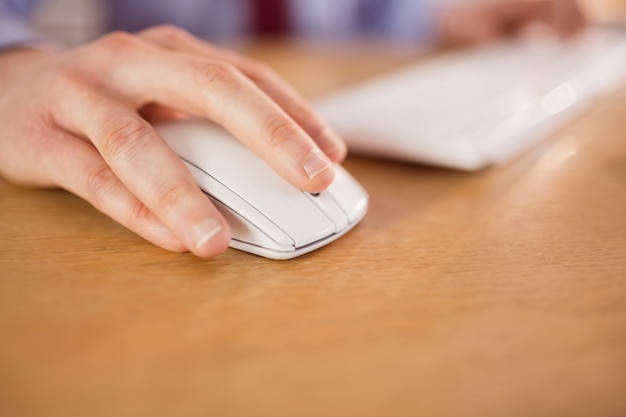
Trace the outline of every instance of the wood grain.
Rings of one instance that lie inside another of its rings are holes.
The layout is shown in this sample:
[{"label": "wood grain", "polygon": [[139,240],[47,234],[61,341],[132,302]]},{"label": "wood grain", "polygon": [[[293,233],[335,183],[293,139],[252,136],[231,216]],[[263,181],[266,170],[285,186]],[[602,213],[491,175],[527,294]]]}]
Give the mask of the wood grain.
[{"label": "wood grain", "polygon": [[[621,90],[554,135],[548,142],[510,164],[471,174],[351,156],[344,165],[370,192],[372,205],[368,216],[355,230],[323,249],[291,261],[271,261],[233,250],[218,258],[204,260],[155,248],[65,191],[24,189],[0,182],[0,416],[474,416],[625,416],[626,404],[626,89]],[[248,45],[250,55],[266,60],[309,98],[417,58],[414,54],[376,50],[353,52],[317,49],[297,44]]]}]

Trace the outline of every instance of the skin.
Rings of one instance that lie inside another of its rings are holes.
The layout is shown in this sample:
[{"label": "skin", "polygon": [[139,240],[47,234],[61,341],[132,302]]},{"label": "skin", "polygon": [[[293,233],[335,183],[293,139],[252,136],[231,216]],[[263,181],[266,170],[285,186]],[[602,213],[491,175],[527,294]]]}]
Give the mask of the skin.
[{"label": "skin", "polygon": [[139,34],[113,33],[79,48],[52,54],[30,49],[17,50],[0,55],[0,120],[5,129],[0,140],[0,175],[14,183],[26,186],[63,188],[85,199],[96,208],[156,245],[172,251],[190,251],[201,257],[212,257],[226,250],[230,237],[228,224],[197,186],[183,163],[156,133],[148,121],[185,115],[208,118],[219,123],[260,156],[282,176],[301,190],[318,193],[329,185],[334,175],[334,164],[342,161],[346,154],[345,142],[316,116],[301,97],[264,65],[216,48],[177,28],[165,26],[153,28]]},{"label": "skin", "polygon": [[576,0],[458,0],[450,7],[445,9],[440,15],[438,27],[442,41],[449,44],[485,43],[524,32],[527,28],[540,24],[559,36],[566,37],[574,35],[585,25],[584,19],[578,6]]},{"label": "skin", "polygon": [[[171,251],[189,251],[200,257],[211,257],[222,253],[228,246],[230,235],[228,224],[200,190],[182,162],[157,134],[150,123],[157,120],[195,116],[209,119],[221,125],[262,158],[285,179],[303,191],[318,192],[326,188],[334,178],[334,166],[345,158],[346,146],[342,139],[314,113],[303,99],[265,65],[210,45],[175,27],[159,26],[137,34],[115,32],[77,48],[52,53],[28,48],[10,50],[0,54],[0,123],[4,127],[0,139],[0,175],[14,184],[33,187],[63,188],[83,198],[99,210],[154,244]],[[459,6],[442,14],[440,24],[442,41],[481,42],[508,35],[531,21],[544,21],[564,34],[571,34],[583,25],[573,0],[535,1],[488,0],[471,6]]]}]

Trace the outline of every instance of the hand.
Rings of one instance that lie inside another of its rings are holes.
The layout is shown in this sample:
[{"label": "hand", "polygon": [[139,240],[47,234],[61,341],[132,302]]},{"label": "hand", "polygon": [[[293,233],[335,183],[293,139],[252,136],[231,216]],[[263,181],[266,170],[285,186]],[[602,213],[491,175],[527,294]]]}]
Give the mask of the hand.
[{"label": "hand", "polygon": [[138,34],[114,33],[75,49],[51,54],[32,49],[13,50],[0,54],[0,125],[4,128],[0,137],[0,175],[17,184],[42,187],[61,187],[85,199],[98,209],[158,246],[174,251],[190,251],[204,258],[225,251],[230,239],[228,224],[197,186],[184,164],[157,134],[148,122],[154,117],[178,117],[185,115],[207,118],[223,126],[261,157],[283,177],[304,191],[317,192],[327,187],[333,179],[334,165],[345,157],[346,147],[342,140],[315,115],[302,98],[265,66],[208,44],[177,28],[157,27]]},{"label": "hand", "polygon": [[585,22],[575,0],[476,0],[458,2],[442,11],[440,18],[440,30],[442,41],[450,43],[479,43],[491,41],[518,33],[532,24],[541,23],[551,28],[558,34],[565,37],[573,35],[583,27]]}]

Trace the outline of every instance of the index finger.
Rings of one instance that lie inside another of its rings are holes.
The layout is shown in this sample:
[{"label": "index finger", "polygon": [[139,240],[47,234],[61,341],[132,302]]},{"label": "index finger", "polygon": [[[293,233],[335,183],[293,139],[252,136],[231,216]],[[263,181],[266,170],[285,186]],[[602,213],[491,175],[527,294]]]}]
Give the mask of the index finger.
[{"label": "index finger", "polygon": [[186,53],[154,47],[140,42],[135,38],[121,34],[109,38],[103,49],[104,53],[96,55],[89,61],[109,78],[116,81],[108,86],[133,104],[137,108],[149,103],[158,103],[197,116],[207,118],[221,125],[262,158],[282,176],[297,187],[305,191],[318,192],[326,188],[335,176],[332,163],[308,134],[253,82],[230,63],[199,57]]},{"label": "index finger", "polygon": [[[66,129],[88,137],[121,183],[179,238],[190,251],[199,256],[207,257],[219,254],[227,248],[230,238],[229,227],[224,218],[200,190],[190,173],[181,160],[156,133],[152,127],[132,109],[116,100],[86,86],[80,89],[66,88],[64,100],[60,100],[53,113],[56,122]],[[98,174],[94,180],[88,182],[93,185],[102,182]],[[77,175],[90,175],[84,171],[77,171]]]},{"label": "index finger", "polygon": [[291,117],[309,134],[322,150],[334,162],[340,162],[345,158],[347,151],[346,145],[339,135],[314,112],[300,94],[266,65],[230,51],[216,47],[194,36],[182,29],[171,26],[158,26],[146,30],[140,33],[141,37],[148,39],[165,48],[186,52],[213,59],[218,59],[233,64],[245,75],[249,78],[263,91],[267,94]]}]

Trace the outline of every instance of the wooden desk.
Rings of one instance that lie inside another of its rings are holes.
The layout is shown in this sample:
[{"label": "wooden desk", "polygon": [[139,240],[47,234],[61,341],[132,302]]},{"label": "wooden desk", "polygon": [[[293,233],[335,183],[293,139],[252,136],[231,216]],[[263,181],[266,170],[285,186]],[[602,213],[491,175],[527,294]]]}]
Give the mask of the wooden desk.
[{"label": "wooden desk", "polygon": [[[473,174],[351,157],[345,165],[371,193],[371,210],[361,225],[340,240],[312,254],[290,261],[271,261],[233,250],[211,261],[163,251],[138,238],[79,199],[65,192],[22,189],[0,182],[0,416],[482,416],[626,416],[626,88],[560,132],[546,144],[509,165]],[[277,49],[257,48],[250,51],[268,62],[310,97],[361,77],[407,62],[413,56],[385,53],[348,54],[283,45]]]}]

